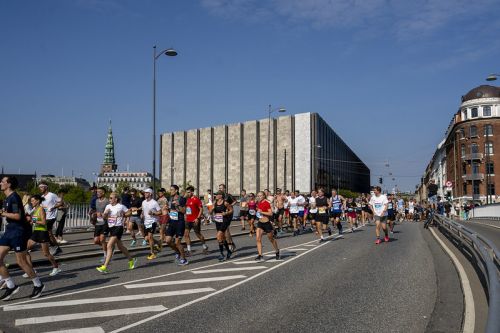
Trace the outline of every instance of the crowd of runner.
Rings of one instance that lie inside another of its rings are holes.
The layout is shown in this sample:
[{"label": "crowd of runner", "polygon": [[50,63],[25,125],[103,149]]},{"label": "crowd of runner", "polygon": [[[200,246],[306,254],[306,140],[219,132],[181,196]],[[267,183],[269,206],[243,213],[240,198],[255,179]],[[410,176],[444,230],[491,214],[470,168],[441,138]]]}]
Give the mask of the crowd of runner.
[{"label": "crowd of runner", "polygon": [[[370,194],[362,194],[354,198],[345,198],[334,189],[330,193],[324,188],[319,188],[306,195],[297,191],[283,191],[277,188],[274,194],[267,189],[254,194],[243,190],[237,200],[228,193],[224,184],[220,184],[214,196],[209,189],[201,199],[195,195],[195,189],[191,186],[181,190],[177,185],[172,185],[168,191],[161,187],[155,195],[150,187],[142,191],[127,188],[121,195],[115,192],[107,193],[106,187],[94,188],[89,219],[94,228],[93,243],[102,250],[101,264],[95,269],[102,273],[108,273],[116,246],[127,259],[129,270],[137,267],[137,258],[132,256],[121,240],[125,233],[132,237],[129,247],[135,247],[139,241],[150,250],[146,260],[155,260],[166,244],[173,252],[178,266],[187,266],[192,252],[191,230],[201,244],[204,255],[209,253],[205,238],[201,230],[201,224],[215,224],[219,255],[218,261],[230,260],[236,249],[229,227],[234,219],[235,207],[239,208],[239,222],[242,230],[249,229],[249,236],[256,239],[256,261],[263,261],[262,238],[266,235],[274,250],[276,261],[281,258],[277,239],[289,232],[295,237],[305,233],[315,233],[319,242],[324,242],[335,230],[341,238],[345,232],[354,233],[358,227],[375,222],[375,244],[389,242],[396,221],[412,220],[417,208],[414,200],[407,201],[391,194],[385,195],[378,186],[373,187]],[[1,181],[1,189],[6,197],[0,214],[7,222],[5,233],[0,239],[0,287],[6,289],[0,299],[9,300],[19,289],[10,276],[4,260],[10,250],[14,251],[18,266],[25,272],[24,277],[32,280],[34,286],[31,298],[40,298],[45,287],[33,267],[29,251],[36,244],[40,244],[43,253],[53,267],[50,276],[58,274],[61,270],[55,258],[62,251],[52,232],[57,211],[65,205],[57,195],[48,191],[48,185],[42,181],[39,185],[40,194],[32,196],[25,206],[16,191],[17,181],[15,177],[4,177]]]}]

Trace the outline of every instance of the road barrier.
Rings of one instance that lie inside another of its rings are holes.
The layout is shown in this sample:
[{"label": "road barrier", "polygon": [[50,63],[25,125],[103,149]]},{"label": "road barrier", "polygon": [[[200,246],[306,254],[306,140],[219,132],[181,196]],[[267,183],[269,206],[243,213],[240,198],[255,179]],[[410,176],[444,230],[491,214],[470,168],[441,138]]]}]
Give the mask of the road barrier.
[{"label": "road barrier", "polygon": [[497,247],[489,240],[483,236],[458,223],[443,216],[435,214],[434,219],[439,226],[440,231],[451,239],[457,247],[464,251],[469,260],[478,267],[484,278],[488,292],[488,302],[489,306],[487,323],[485,333],[500,333],[500,253]]},{"label": "road barrier", "polygon": [[479,219],[483,219],[500,220],[500,203],[494,203],[496,204],[491,204],[480,206],[475,207],[469,211],[469,218]]}]

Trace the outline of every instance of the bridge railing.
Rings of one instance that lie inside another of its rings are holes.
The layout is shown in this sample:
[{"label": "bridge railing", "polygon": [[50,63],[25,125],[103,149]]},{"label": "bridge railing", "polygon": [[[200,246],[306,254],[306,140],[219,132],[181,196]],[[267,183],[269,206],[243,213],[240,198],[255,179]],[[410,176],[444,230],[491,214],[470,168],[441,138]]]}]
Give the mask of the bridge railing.
[{"label": "bridge railing", "polygon": [[458,223],[443,216],[436,215],[435,220],[439,225],[441,231],[449,235],[458,243],[463,246],[482,273],[486,282],[488,291],[488,302],[489,306],[487,323],[485,333],[495,333],[500,332],[500,299],[500,253],[497,247],[489,240],[483,236]]}]

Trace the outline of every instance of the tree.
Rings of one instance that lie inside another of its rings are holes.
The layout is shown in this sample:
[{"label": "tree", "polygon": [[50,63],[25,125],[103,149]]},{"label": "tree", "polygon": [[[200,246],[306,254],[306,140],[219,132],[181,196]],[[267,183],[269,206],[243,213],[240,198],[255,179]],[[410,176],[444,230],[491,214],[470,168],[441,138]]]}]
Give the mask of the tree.
[{"label": "tree", "polygon": [[120,181],[117,185],[115,191],[116,192],[120,195],[122,194],[126,186],[127,187],[130,189],[130,186],[128,182],[124,181]]}]

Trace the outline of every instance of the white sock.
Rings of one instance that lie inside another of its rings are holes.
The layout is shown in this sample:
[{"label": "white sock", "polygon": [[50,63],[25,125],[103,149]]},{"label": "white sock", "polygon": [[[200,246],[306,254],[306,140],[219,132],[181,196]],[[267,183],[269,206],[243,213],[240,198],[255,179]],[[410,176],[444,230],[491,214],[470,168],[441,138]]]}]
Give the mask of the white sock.
[{"label": "white sock", "polygon": [[203,250],[204,248],[205,250],[209,248],[208,247],[205,243],[201,246],[203,246]]},{"label": "white sock", "polygon": [[38,276],[33,279],[32,280],[33,283],[35,287],[40,287],[42,284]]},{"label": "white sock", "polygon": [[15,284],[11,277],[9,277],[5,279],[5,281],[7,285],[8,288],[11,289],[15,287]]},{"label": "white sock", "polygon": [[325,236],[321,235],[321,239],[324,239],[324,237]]},{"label": "white sock", "polygon": [[191,245],[187,245],[187,250],[190,251],[191,251]]}]

